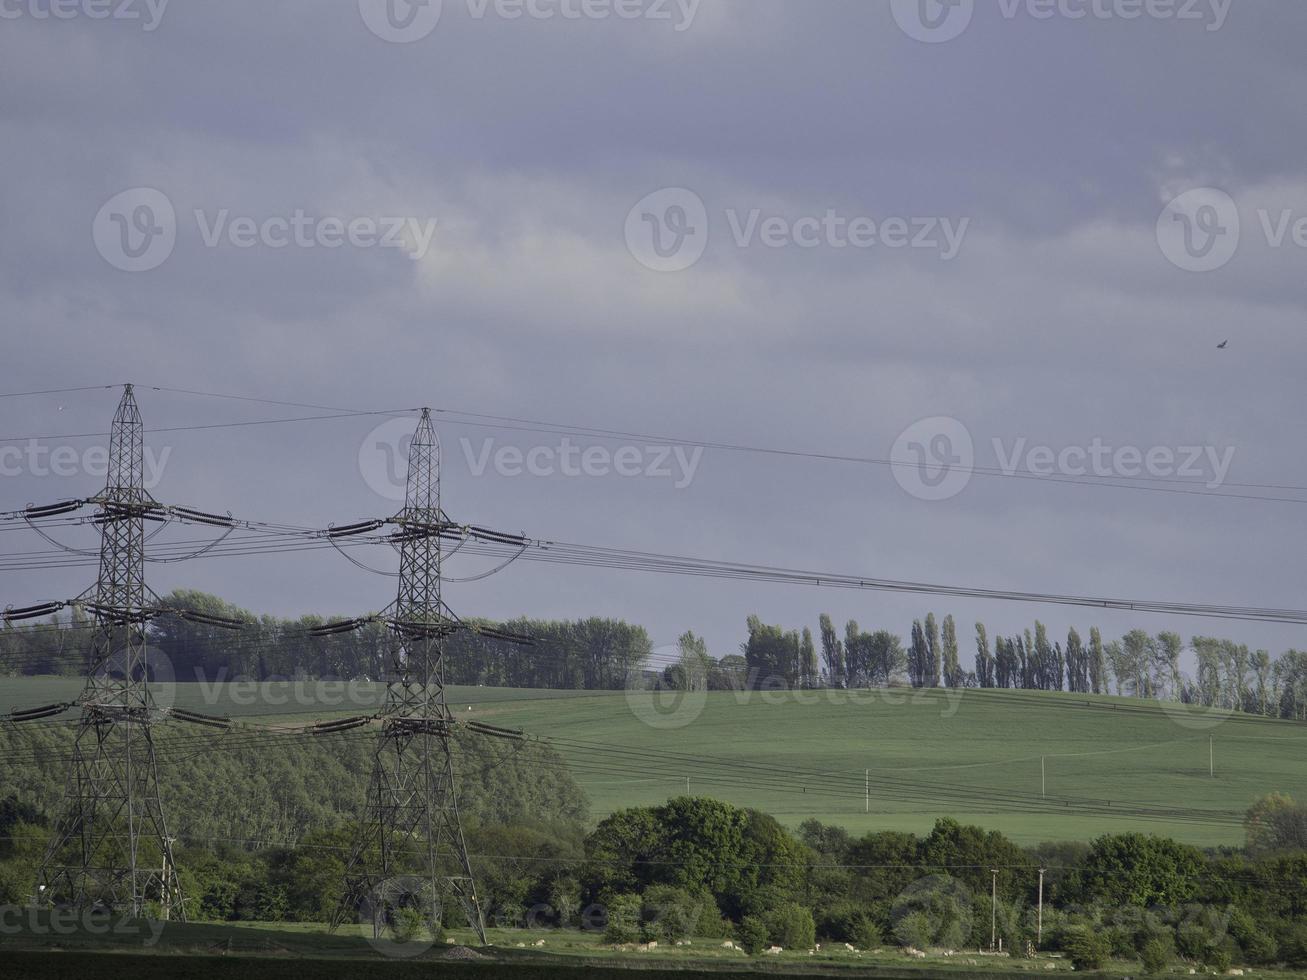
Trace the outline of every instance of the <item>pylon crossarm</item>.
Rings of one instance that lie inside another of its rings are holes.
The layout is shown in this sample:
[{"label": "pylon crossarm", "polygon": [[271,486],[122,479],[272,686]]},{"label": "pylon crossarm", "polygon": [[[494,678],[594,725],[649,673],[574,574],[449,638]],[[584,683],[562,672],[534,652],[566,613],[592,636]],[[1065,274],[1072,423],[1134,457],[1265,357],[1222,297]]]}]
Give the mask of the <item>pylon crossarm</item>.
[{"label": "pylon crossarm", "polygon": [[50,601],[24,607],[6,606],[0,616],[0,620],[7,625],[12,622],[44,617],[55,613],[67,607],[70,603],[66,601]]},{"label": "pylon crossarm", "polygon": [[30,504],[22,509],[0,513],[0,521],[17,520],[36,520],[59,516],[74,512],[86,506],[91,501],[87,499],[74,499],[44,505]]},{"label": "pylon crossarm", "polygon": [[33,708],[12,710],[8,715],[0,716],[0,720],[13,723],[21,723],[41,720],[55,716],[77,706],[77,702],[66,702]]},{"label": "pylon crossarm", "polygon": [[370,615],[347,620],[330,622],[307,630],[308,635],[312,637],[322,637],[341,634],[355,631],[371,623],[379,621],[381,617],[374,615]]}]

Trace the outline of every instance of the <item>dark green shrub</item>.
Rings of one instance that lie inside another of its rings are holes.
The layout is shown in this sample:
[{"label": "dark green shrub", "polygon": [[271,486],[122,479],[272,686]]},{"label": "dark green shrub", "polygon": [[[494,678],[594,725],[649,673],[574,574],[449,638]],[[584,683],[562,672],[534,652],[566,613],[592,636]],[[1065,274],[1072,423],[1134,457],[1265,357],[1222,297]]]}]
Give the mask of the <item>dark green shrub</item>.
[{"label": "dark green shrub", "polygon": [[[706,900],[696,898],[683,889],[665,885],[656,885],[648,888],[642,896],[641,925],[642,936],[647,941],[655,940],[669,942],[691,938]],[[714,914],[717,907],[713,904]],[[706,903],[712,904],[709,898]]]},{"label": "dark green shrub", "polygon": [[404,907],[392,911],[390,930],[395,940],[400,943],[409,943],[427,938],[429,934],[429,928],[426,918],[418,908]]},{"label": "dark green shrub", "polygon": [[1246,937],[1241,943],[1246,961],[1252,964],[1270,964],[1276,962],[1279,956],[1279,945],[1273,937],[1265,932],[1257,930]]},{"label": "dark green shrub", "polygon": [[1066,931],[1063,942],[1064,949],[1076,970],[1094,970],[1102,968],[1111,953],[1108,941],[1100,934],[1084,927],[1078,927]]},{"label": "dark green shrub", "polygon": [[1160,938],[1154,938],[1145,943],[1140,954],[1145,973],[1155,974],[1164,972],[1172,959],[1173,953],[1173,948]]},{"label": "dark green shrub", "polygon": [[864,916],[858,919],[854,925],[847,941],[862,950],[870,950],[882,945],[883,940],[879,929],[871,919]]},{"label": "dark green shrub", "polygon": [[890,915],[893,936],[901,945],[922,948],[934,946],[958,949],[966,945],[972,932],[973,918],[969,891],[962,882],[947,875],[935,875],[915,881],[895,899]]},{"label": "dark green shrub", "polygon": [[899,918],[895,924],[894,931],[895,938],[902,946],[923,949],[933,944],[935,929],[935,924],[929,915],[923,912],[911,912]]},{"label": "dark green shrub", "polygon": [[1204,964],[1210,967],[1220,974],[1230,969],[1233,961],[1233,955],[1227,944],[1213,946],[1209,951],[1204,959]]},{"label": "dark green shrub", "polygon": [[757,955],[769,946],[769,933],[767,925],[761,917],[750,915],[744,917],[739,928],[739,944],[749,955]]},{"label": "dark green shrub", "polygon": [[17,906],[25,903],[31,897],[26,894],[30,889],[17,868],[11,864],[0,863],[0,905],[8,905]]},{"label": "dark green shrub", "polygon": [[1280,943],[1280,952],[1283,959],[1286,964],[1293,967],[1307,967],[1307,924],[1297,924],[1289,927],[1283,936]]},{"label": "dark green shrub", "polygon": [[708,903],[702,907],[694,929],[694,936],[710,939],[726,939],[732,937],[734,933],[734,926],[732,922],[721,915],[715,903]]},{"label": "dark green shrub", "polygon": [[1102,930],[1101,935],[1105,942],[1109,951],[1109,955],[1118,958],[1132,958],[1136,953],[1135,937],[1130,929],[1123,927],[1117,926]]},{"label": "dark green shrub", "polygon": [[607,921],[604,936],[605,943],[617,945],[636,942],[640,935],[639,927],[641,910],[641,900],[639,896],[628,894],[619,894],[608,897],[604,903],[607,914]]},{"label": "dark green shrub", "polygon": [[789,949],[809,949],[815,944],[815,926],[812,914],[807,908],[795,903],[786,903],[766,913],[762,917],[767,926],[770,940],[776,945]]},{"label": "dark green shrub", "polygon": [[863,905],[853,901],[841,900],[814,910],[818,936],[826,940],[852,942],[852,933],[858,921],[866,917]]},{"label": "dark green shrub", "polygon": [[1197,962],[1206,962],[1208,957],[1218,945],[1217,938],[1202,922],[1192,921],[1183,923],[1176,928],[1176,945],[1181,955],[1186,959]]}]

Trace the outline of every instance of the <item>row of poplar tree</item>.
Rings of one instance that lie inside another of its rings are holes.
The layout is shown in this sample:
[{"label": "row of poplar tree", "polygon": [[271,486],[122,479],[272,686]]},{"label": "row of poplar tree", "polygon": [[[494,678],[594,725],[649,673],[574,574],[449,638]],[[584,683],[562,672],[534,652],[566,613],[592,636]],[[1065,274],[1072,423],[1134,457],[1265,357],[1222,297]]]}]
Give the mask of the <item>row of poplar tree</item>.
[{"label": "row of poplar tree", "polygon": [[[1016,635],[990,637],[984,623],[975,623],[973,670],[963,666],[956,625],[951,614],[940,620],[932,613],[912,624],[908,642],[889,630],[863,631],[855,619],[848,621],[841,637],[828,614],[820,616],[817,640],[808,628],[798,631],[763,623],[757,616],[748,617],[748,638],[741,646],[741,655],[710,662],[697,672],[708,676],[711,686],[865,687],[904,684],[914,687],[1019,689],[1121,695],[1178,701],[1278,717],[1307,718],[1307,653],[1290,650],[1277,657],[1225,639],[1194,635],[1187,647],[1179,634],[1167,631],[1151,634],[1138,628],[1106,643],[1098,627],[1090,628],[1087,641],[1073,626],[1064,641],[1051,639],[1043,622]],[[692,663],[702,656],[702,642],[689,633],[682,640],[682,661]],[[1191,675],[1181,667],[1187,649],[1196,668]]]}]

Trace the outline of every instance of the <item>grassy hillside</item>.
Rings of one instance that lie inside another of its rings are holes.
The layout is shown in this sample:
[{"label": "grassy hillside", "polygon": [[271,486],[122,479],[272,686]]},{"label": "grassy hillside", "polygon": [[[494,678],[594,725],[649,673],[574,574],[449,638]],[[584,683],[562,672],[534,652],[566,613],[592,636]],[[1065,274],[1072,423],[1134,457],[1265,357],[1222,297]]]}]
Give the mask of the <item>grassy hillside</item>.
[{"label": "grassy hillside", "polygon": [[[688,791],[768,811],[792,826],[812,817],[857,831],[888,828],[923,832],[942,814],[1001,830],[1018,840],[1085,839],[1106,831],[1143,830],[1203,845],[1242,843],[1241,813],[1255,798],[1273,790],[1307,798],[1307,768],[1302,765],[1307,726],[1236,715],[1213,719],[1182,716],[1153,702],[1094,696],[1003,691],[899,692],[710,693],[701,704],[685,703],[666,728],[646,700],[617,693],[450,688],[457,714],[549,737],[590,798],[594,818],[623,807],[659,802]],[[321,692],[273,687],[255,692],[179,685],[176,704],[217,714],[306,717],[360,713],[379,696],[372,686],[357,687],[344,705],[309,705]],[[77,681],[26,678],[0,681],[0,710],[74,697]],[[864,770],[872,769],[870,813],[865,812]],[[1215,778],[1209,777],[1209,735],[1215,747]],[[1041,798],[1041,756],[1047,794]]]}]

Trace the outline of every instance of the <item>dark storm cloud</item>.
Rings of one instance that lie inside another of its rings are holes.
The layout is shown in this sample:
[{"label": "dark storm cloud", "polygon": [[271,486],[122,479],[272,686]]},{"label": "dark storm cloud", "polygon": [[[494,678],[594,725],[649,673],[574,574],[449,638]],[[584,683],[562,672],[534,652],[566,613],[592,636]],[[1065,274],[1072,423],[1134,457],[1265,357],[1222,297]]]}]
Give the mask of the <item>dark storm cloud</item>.
[{"label": "dark storm cloud", "polygon": [[[1307,130],[1301,124],[1307,10],[1267,1],[1236,4],[1218,30],[1179,20],[1035,17],[981,4],[958,39],[927,45],[904,35],[884,2],[702,2],[685,30],[661,19],[507,18],[450,0],[428,37],[398,45],[370,34],[355,3],[171,2],[152,31],[131,20],[39,19],[25,1],[0,23],[0,134],[6,158],[0,200],[0,299],[6,391],[135,380],[151,426],[263,418],[275,409],[149,391],[159,384],[378,410],[423,404],[656,433],[886,457],[900,432],[923,417],[953,416],[971,431],[980,465],[997,465],[993,444],[1235,447],[1230,481],[1302,484],[1303,248],[1265,242],[1258,211],[1307,213]],[[1033,589],[1280,606],[1300,605],[1302,506],[976,477],[957,497],[931,503],[907,495],[884,468],[707,452],[688,488],[660,478],[473,475],[469,457],[500,446],[557,448],[559,437],[443,424],[449,510],[544,537],[895,577]],[[487,583],[453,589],[458,607],[486,615],[627,615],[667,644],[687,627],[708,634],[715,655],[731,653],[750,611],[797,628],[824,611],[902,632],[929,608],[1011,631],[1039,614],[1059,633],[1069,624],[1222,632],[1277,649],[1299,642],[1295,631],[625,575],[518,565]],[[358,448],[378,419],[158,435],[171,454],[158,497],[313,525],[391,509],[359,475]],[[167,567],[155,587],[203,587],[263,612],[345,612],[382,606],[392,583],[343,564],[292,556]],[[731,223],[759,217],[966,221],[956,258],[911,248],[736,244]],[[1174,194],[1208,183],[1231,193],[1243,218],[1239,252],[1213,273],[1186,272],[1165,259],[1154,233],[1159,211]],[[635,262],[622,233],[632,205],[662,187],[688,187],[703,201],[711,227],[702,260],[681,272],[655,273]],[[124,273],[96,252],[91,223],[107,200],[134,186],[161,190],[176,212],[176,245],[156,269]],[[299,213],[312,221],[397,218],[437,222],[428,250],[320,245],[235,244],[231,221],[293,223]],[[103,430],[114,394],[0,401],[5,436]],[[3,507],[85,491],[88,475],[2,477]],[[79,593],[86,575],[65,570],[7,578],[4,602]]]}]

